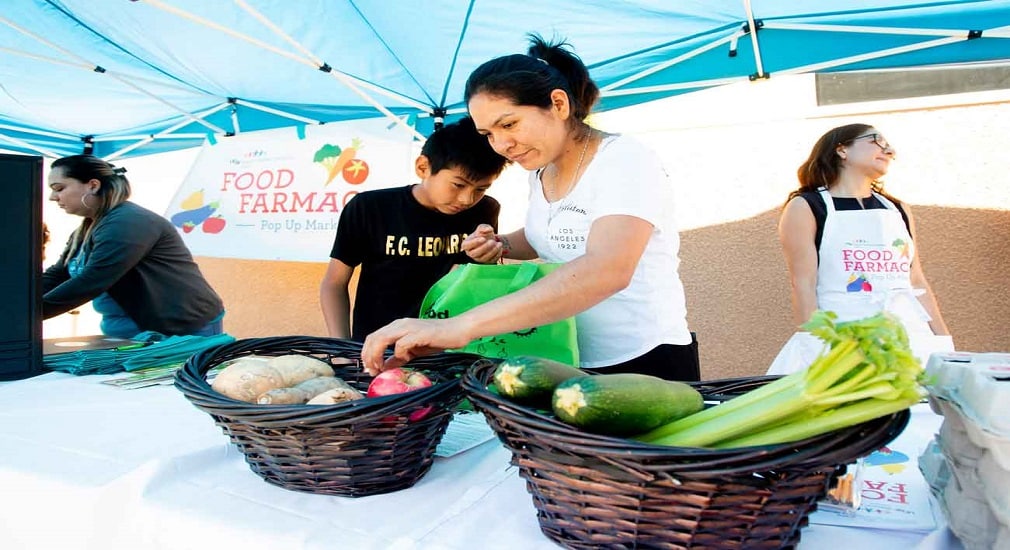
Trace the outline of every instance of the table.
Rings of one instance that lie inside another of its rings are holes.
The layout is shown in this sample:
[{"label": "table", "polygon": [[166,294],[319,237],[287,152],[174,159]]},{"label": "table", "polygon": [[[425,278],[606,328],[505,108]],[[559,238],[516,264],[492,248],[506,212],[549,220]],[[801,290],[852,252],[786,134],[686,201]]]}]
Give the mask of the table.
[{"label": "table", "polygon": [[[496,439],[453,457],[436,459],[431,471],[411,489],[357,499],[299,493],[268,484],[250,470],[242,455],[206,414],[192,406],[178,390],[168,385],[127,391],[100,382],[109,376],[76,377],[58,372],[24,380],[0,383],[0,548],[14,550],[59,549],[205,549],[240,548],[244,550],[423,549],[445,550],[498,549],[555,549],[559,547],[540,533],[532,501],[516,469],[509,465],[510,454]],[[803,530],[801,550],[839,547],[957,549],[961,546],[944,526],[929,533],[813,525]],[[912,427],[919,438],[927,442],[942,421],[924,405],[914,407]]]}]

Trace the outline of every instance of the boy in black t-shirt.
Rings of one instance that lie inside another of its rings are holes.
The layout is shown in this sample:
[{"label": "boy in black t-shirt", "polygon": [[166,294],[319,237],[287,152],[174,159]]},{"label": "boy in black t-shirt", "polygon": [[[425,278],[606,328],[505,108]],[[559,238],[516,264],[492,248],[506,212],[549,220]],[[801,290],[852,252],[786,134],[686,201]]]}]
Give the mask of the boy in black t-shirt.
[{"label": "boy in black t-shirt", "polygon": [[[493,151],[486,137],[478,134],[471,119],[467,117],[431,133],[415,163],[415,171],[422,183],[395,188],[368,191],[357,195],[348,202],[341,214],[328,268],[320,287],[320,301],[329,336],[363,341],[368,334],[396,319],[418,316],[421,303],[428,289],[456,264],[472,262],[460,246],[464,238],[480,224],[490,224],[497,230],[500,203],[484,194],[506,165],[506,159]],[[360,266],[351,323],[349,285],[354,268]]]}]

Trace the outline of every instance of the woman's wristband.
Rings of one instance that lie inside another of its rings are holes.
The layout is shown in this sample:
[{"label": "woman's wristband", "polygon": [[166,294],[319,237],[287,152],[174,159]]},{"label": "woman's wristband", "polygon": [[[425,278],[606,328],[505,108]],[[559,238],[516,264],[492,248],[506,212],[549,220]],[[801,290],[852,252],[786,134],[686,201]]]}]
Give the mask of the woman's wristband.
[{"label": "woman's wristband", "polygon": [[511,245],[509,240],[507,236],[496,235],[495,240],[501,243],[501,257],[508,256],[511,250]]}]

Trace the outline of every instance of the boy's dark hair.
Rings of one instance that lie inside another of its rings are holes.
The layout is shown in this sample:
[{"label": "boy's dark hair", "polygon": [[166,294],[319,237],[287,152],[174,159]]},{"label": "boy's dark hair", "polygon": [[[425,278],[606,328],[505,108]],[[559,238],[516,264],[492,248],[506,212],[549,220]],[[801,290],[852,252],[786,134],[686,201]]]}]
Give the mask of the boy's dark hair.
[{"label": "boy's dark hair", "polygon": [[468,179],[477,180],[497,177],[507,164],[507,160],[495,152],[490,145],[487,138],[478,133],[472,119],[468,116],[446,125],[432,133],[422,147],[421,154],[427,157],[433,174],[443,169],[459,169]]}]

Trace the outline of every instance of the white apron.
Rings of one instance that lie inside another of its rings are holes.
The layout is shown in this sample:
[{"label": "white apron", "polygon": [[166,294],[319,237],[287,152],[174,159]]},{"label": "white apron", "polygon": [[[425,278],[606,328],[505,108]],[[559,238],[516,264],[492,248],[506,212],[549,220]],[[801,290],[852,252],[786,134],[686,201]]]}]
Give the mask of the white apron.
[{"label": "white apron", "polygon": [[[933,351],[954,351],[951,336],[935,336],[928,324],[931,319],[918,298],[925,290],[912,288],[910,274],[915,247],[901,214],[892,202],[878,194],[873,195],[887,208],[863,210],[836,211],[831,197],[823,187],[819,192],[825,201],[827,212],[820,245],[816,295],[819,309],[837,312],[839,321],[864,318],[886,310],[896,315],[905,326],[913,353],[924,365]],[[767,374],[786,374],[804,368],[812,362],[823,348],[823,342],[806,332],[795,334],[785,345],[770,367]]]}]

